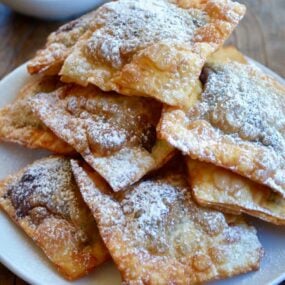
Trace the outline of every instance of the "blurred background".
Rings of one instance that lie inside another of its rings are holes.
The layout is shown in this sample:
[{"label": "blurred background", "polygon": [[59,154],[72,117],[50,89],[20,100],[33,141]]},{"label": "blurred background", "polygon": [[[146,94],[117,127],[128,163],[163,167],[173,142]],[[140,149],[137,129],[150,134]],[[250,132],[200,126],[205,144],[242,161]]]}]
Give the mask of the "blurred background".
[{"label": "blurred background", "polygon": [[[284,54],[285,48],[284,44],[285,40],[285,0],[239,0],[239,2],[246,4],[248,8],[247,14],[242,22],[232,36],[229,42],[236,45],[242,52],[266,65],[284,77],[285,77],[285,58]],[[35,51],[44,45],[47,35],[64,22],[62,21],[44,21],[14,13],[6,6],[0,3],[0,78],[1,78],[18,66],[26,61],[34,55]],[[48,2],[41,0],[16,0],[19,2],[31,1]],[[73,1],[65,0],[70,3],[77,2],[84,2],[87,0]],[[60,2],[64,0],[56,0],[55,3]]]},{"label": "blurred background", "polygon": [[[256,60],[267,66],[285,78],[285,0],[239,0],[239,2],[246,4],[248,8],[246,16],[228,42],[238,47],[242,52]],[[48,21],[22,15],[15,12],[3,4],[0,4],[0,79],[33,56],[38,48],[43,47],[46,37],[59,26],[63,24],[66,20]],[[87,10],[97,5],[97,2],[105,2],[94,0],[57,0],[53,3],[65,2],[65,7],[51,6],[40,11],[36,4],[42,2],[50,2],[39,0],[6,0],[11,6],[15,2],[21,3],[20,8],[31,14],[35,13],[39,16],[47,18],[65,18]],[[27,284],[8,271],[0,262],[0,285],[20,285]],[[24,4],[28,2],[30,6]]]}]

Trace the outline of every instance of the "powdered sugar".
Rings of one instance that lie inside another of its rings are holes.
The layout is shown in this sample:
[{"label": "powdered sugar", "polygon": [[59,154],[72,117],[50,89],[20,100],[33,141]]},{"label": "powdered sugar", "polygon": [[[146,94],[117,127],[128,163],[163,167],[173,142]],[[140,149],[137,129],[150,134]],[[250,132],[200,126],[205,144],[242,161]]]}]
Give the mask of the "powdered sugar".
[{"label": "powdered sugar", "polygon": [[85,274],[108,258],[108,253],[99,235],[95,221],[80,195],[79,190],[74,180],[69,159],[58,156],[53,156],[36,161],[15,175],[9,177],[1,184],[0,191],[0,206],[35,242],[44,252],[62,274],[70,280],[80,277]]},{"label": "powdered sugar", "polygon": [[95,157],[91,155],[85,156],[85,160],[99,173],[108,181],[112,188],[117,189],[122,189],[132,181],[137,181],[140,177],[142,175],[147,172],[155,166],[156,162],[150,154],[146,151],[138,147],[133,147],[131,148],[124,148],[118,151],[111,156],[103,157]]},{"label": "powdered sugar", "polygon": [[34,128],[32,129],[38,130],[45,129],[45,127],[41,122],[33,113],[31,109],[27,104],[27,98],[19,98],[17,101],[12,104],[5,106],[1,111],[0,116],[0,122],[1,130],[0,132],[4,132],[7,127],[9,126],[14,128],[15,129],[21,129],[27,127]]},{"label": "powdered sugar", "polygon": [[172,151],[172,147],[158,142],[156,138],[156,132],[155,128],[161,113],[161,104],[151,99],[136,97],[125,97],[118,94],[110,93],[104,93],[93,87],[82,88],[80,87],[75,87],[70,89],[61,89],[52,94],[40,94],[30,101],[33,109],[48,127],[52,129],[57,135],[75,148],[95,170],[99,172],[110,184],[116,190],[120,189],[138,180],[149,171],[164,161]]},{"label": "powdered sugar", "polygon": [[105,188],[95,179],[91,181],[83,170],[73,165],[73,170],[85,201],[93,211],[95,217],[98,223],[100,232],[114,260],[126,281],[141,284],[148,282],[154,284],[165,284],[169,283],[190,284],[205,281],[219,276],[219,272],[226,272],[230,275],[239,272],[240,268],[246,270],[259,263],[261,248],[254,229],[235,217],[229,217],[215,211],[200,208],[193,202],[186,179],[181,169],[180,165],[176,165],[166,171],[162,170],[157,174],[139,182],[125,191],[117,193],[107,192]]},{"label": "powdered sugar", "polygon": [[91,26],[95,16],[96,10],[89,13],[60,27],[58,30],[50,34],[47,40],[46,47],[43,49],[38,51],[36,55],[28,64],[28,70],[31,74],[43,72],[49,69],[49,74],[57,74],[60,67],[69,53],[71,48],[79,39]]},{"label": "powdered sugar", "polygon": [[47,209],[55,214],[61,215],[67,217],[78,213],[71,212],[76,210],[74,191],[75,184],[72,181],[72,172],[68,160],[60,159],[55,158],[32,165],[24,172],[20,180],[16,180],[13,184],[9,186],[7,193],[11,198],[12,203],[17,210],[17,215],[20,217],[25,217],[32,208],[43,204]]},{"label": "powdered sugar", "polygon": [[234,63],[230,63],[226,65],[216,65],[210,68],[208,78],[200,102],[190,113],[191,120],[198,119],[191,114],[199,113],[199,119],[206,118],[214,126],[221,130],[226,134],[231,134],[235,139],[239,138],[243,141],[251,141],[272,148],[276,151],[280,152],[284,152],[285,148],[285,138],[284,134],[285,124],[285,90],[277,89],[271,82],[264,80],[259,74],[255,75],[250,66]]},{"label": "powdered sugar", "polygon": [[69,48],[73,46],[77,41],[92,25],[96,16],[96,10],[86,14],[81,17],[69,22],[58,28],[59,29],[48,36],[47,45],[48,46],[55,43],[59,43],[65,47],[65,48]]},{"label": "powdered sugar", "polygon": [[101,11],[104,16],[104,26],[93,33],[87,43],[87,54],[99,61],[106,62],[113,67],[118,69],[131,59],[133,54],[151,44],[161,42],[167,42],[173,44],[180,43],[191,43],[195,30],[199,27],[205,25],[207,17],[202,11],[198,10],[193,11],[179,8],[175,5],[163,0],[156,1],[152,0],[141,0],[137,1],[125,0],[121,0],[105,4]]},{"label": "powdered sugar", "polygon": [[152,97],[169,105],[187,108],[200,91],[200,87],[198,78],[207,56],[214,52],[227,38],[242,17],[245,11],[244,6],[227,0],[218,1],[214,0],[193,2],[178,1],[172,2],[164,0],[142,0],[136,1],[124,0],[107,3],[98,9],[97,19],[98,25],[88,31],[76,45],[65,61],[60,73],[64,81],[77,83],[83,85],[93,84],[106,91],[114,90],[119,93],[131,96],[138,96]]},{"label": "powdered sugar", "polygon": [[[74,116],[78,118],[78,121],[84,122],[84,127],[86,131],[87,140],[91,150],[99,156],[107,156],[127,146],[134,146],[142,144],[142,137],[147,134],[149,128],[156,125],[159,118],[160,110],[160,104],[154,101],[145,98],[125,97],[114,94],[103,93],[95,89],[90,88],[86,90],[82,88],[67,96],[62,103],[65,105],[66,110]],[[146,145],[149,140],[147,139]],[[152,147],[151,145],[150,152]]]},{"label": "powdered sugar", "polygon": [[285,163],[284,156],[285,138],[283,134],[285,111],[284,88],[252,67],[236,63],[210,65],[204,71],[201,78],[205,84],[204,92],[187,112],[180,110],[169,110],[163,114],[160,132],[162,137],[174,146],[188,154],[194,159],[210,162],[229,169],[253,180],[273,188],[283,196],[285,195]]},{"label": "powdered sugar", "polygon": [[[177,195],[183,195],[176,192],[176,189],[163,181],[142,181],[127,194],[121,202],[121,206],[124,213],[129,219],[133,219],[134,233],[138,239],[142,240],[146,234],[151,239],[158,241],[163,236],[161,232],[163,224],[162,220],[169,214],[169,206],[177,200]],[[160,244],[167,242],[161,239]]]}]

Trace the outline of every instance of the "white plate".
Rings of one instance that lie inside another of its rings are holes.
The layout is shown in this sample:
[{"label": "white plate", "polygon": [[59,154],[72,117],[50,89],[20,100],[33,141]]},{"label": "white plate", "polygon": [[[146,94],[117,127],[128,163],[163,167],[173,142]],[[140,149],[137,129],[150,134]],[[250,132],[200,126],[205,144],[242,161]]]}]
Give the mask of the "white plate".
[{"label": "white plate", "polygon": [[[47,259],[36,246],[32,243],[30,239],[9,220],[6,215],[0,212],[0,261],[12,271],[20,277],[31,284],[50,285],[63,285],[72,284],[77,285],[82,284],[89,285],[115,285],[121,283],[119,274],[114,265],[110,262],[101,266],[90,275],[75,282],[69,282],[65,280],[56,272]],[[285,279],[285,227],[277,227],[251,218],[253,224],[257,227],[260,240],[265,250],[265,254],[259,271],[212,283],[216,285],[228,284],[235,285],[276,284]],[[0,144],[0,179],[16,171],[20,168],[40,157],[45,156],[47,152],[31,150],[12,144]],[[13,100],[21,86],[24,84],[28,77],[25,66],[23,65],[15,70],[0,82],[0,108],[12,100]],[[255,62],[255,64],[285,85],[285,80],[263,66]]]}]

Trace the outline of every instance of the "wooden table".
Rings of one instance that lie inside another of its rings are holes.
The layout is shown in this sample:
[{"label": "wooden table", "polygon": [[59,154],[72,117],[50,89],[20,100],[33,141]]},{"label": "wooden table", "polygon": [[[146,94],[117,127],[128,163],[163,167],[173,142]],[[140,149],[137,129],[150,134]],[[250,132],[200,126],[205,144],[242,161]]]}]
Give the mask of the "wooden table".
[{"label": "wooden table", "polygon": [[[247,15],[230,39],[229,43],[236,45],[242,52],[266,65],[273,70],[285,77],[285,0],[239,0],[240,2],[245,3],[248,7]],[[0,79],[15,68],[29,59],[35,52],[39,48],[43,46],[47,35],[62,23],[56,22],[46,22],[15,14],[3,5],[0,4]],[[0,285],[9,285],[16,284],[21,285],[26,284],[6,269],[0,263]]]}]

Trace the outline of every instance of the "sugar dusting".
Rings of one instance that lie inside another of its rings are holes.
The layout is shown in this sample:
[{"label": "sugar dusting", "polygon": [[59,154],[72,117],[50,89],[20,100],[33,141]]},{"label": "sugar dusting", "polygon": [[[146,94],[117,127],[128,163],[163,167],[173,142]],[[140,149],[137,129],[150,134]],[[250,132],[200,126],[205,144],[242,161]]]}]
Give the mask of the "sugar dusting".
[{"label": "sugar dusting", "polygon": [[58,28],[58,30],[54,32],[48,37],[47,44],[48,45],[56,43],[62,44],[67,48],[69,48],[73,46],[78,40],[87,30],[91,28],[95,18],[96,18],[96,10],[94,10],[70,22],[69,22]]},{"label": "sugar dusting", "polygon": [[102,21],[104,24],[101,28],[95,31],[89,39],[86,45],[86,50],[87,54],[96,60],[110,64],[113,67],[119,69],[130,60],[135,53],[154,43],[164,42],[174,45],[178,43],[182,44],[191,44],[192,39],[196,29],[207,23],[207,15],[199,10],[190,9],[188,10],[180,8],[175,5],[163,0],[140,0],[136,1],[126,0],[121,0],[105,4],[101,9],[102,13]]},{"label": "sugar dusting", "polygon": [[[283,153],[285,149],[285,137],[284,133],[285,127],[285,91],[274,87],[272,83],[262,79],[261,76],[254,76],[250,66],[234,63],[230,63],[225,65],[216,65],[208,68],[208,78],[206,82],[205,89],[201,97],[200,102],[189,114],[192,120],[201,119],[205,119],[224,133],[232,136],[235,140],[248,141],[271,148],[278,152]],[[199,115],[195,118],[196,111]]]},{"label": "sugar dusting", "polygon": [[[78,126],[84,128],[86,137],[83,140],[83,144],[88,143],[92,152],[98,156],[107,156],[116,152],[125,147],[139,146],[146,147],[152,138],[152,133],[147,132],[150,129],[154,129],[159,119],[161,104],[151,99],[135,97],[125,97],[110,93],[104,93],[95,88],[88,88],[90,89],[79,88],[67,93],[65,97],[60,99],[57,104],[64,116],[61,122],[57,116],[50,123],[60,132],[65,132],[65,129],[76,127],[71,125],[68,121],[78,122]],[[49,100],[50,95],[41,95],[42,99]],[[50,103],[47,107],[57,108]],[[74,131],[71,135],[76,136],[78,132]],[[46,108],[38,103],[37,107]],[[80,139],[75,139],[80,145]],[[150,152],[153,145],[153,141],[150,147]],[[81,150],[81,145],[77,147]],[[66,120],[66,123],[61,123]]]},{"label": "sugar dusting", "polygon": [[193,201],[184,175],[176,169],[141,181],[123,192],[108,195],[101,193],[99,185],[95,186],[81,168],[77,166],[72,168],[75,174],[85,201],[93,211],[98,224],[102,237],[119,269],[127,282],[133,281],[142,284],[147,281],[154,284],[164,284],[168,282],[185,284],[206,281],[219,276],[237,274],[241,271],[249,270],[260,262],[261,248],[257,238],[255,229],[249,227],[239,218],[229,217],[218,212],[198,207]]},{"label": "sugar dusting", "polygon": [[285,161],[284,156],[285,138],[283,132],[285,125],[285,110],[284,89],[253,67],[236,63],[230,63],[222,65],[216,64],[205,68],[201,78],[205,84],[204,91],[196,104],[186,113],[180,110],[167,111],[163,116],[161,131],[162,137],[174,146],[188,154],[194,159],[210,162],[230,169],[257,182],[268,186],[279,192],[284,198],[285,194]]},{"label": "sugar dusting", "polygon": [[45,48],[37,51],[36,55],[28,64],[28,69],[31,74],[38,73],[49,69],[55,67],[56,69],[55,75],[57,74],[57,70],[71,51],[72,46],[74,46],[79,39],[91,26],[94,20],[96,11],[93,11],[89,13],[58,28],[58,30],[50,34],[47,40]]},{"label": "sugar dusting", "polygon": [[85,274],[94,267],[107,259],[107,252],[99,235],[95,221],[88,208],[84,203],[80,195],[79,189],[75,182],[71,168],[70,161],[64,157],[52,156],[35,162],[14,176],[9,177],[1,190],[0,205],[23,229],[37,244],[64,275],[70,279],[77,278]]},{"label": "sugar dusting", "polygon": [[134,96],[138,95],[155,98],[171,106],[187,107],[201,90],[198,78],[207,56],[213,52],[225,41],[244,14],[244,7],[236,2],[225,0],[214,0],[198,2],[175,1],[157,0],[138,1],[124,0],[109,2],[98,9],[97,20],[98,24],[94,29],[90,29],[75,46],[71,53],[65,61],[60,73],[64,81],[77,83],[82,85],[93,84],[106,91],[113,90],[122,94]]},{"label": "sugar dusting", "polygon": [[78,87],[66,91],[62,89],[56,93],[50,94],[39,94],[30,101],[33,109],[48,127],[52,129],[57,135],[75,148],[78,152],[82,154],[86,161],[106,179],[114,189],[123,187],[127,185],[132,181],[136,181],[150,169],[154,168],[156,162],[152,156],[152,150],[156,145],[156,132],[155,128],[158,122],[161,112],[161,104],[152,99],[137,97],[126,97],[111,93],[104,93],[93,87],[83,88]]},{"label": "sugar dusting", "polygon": [[[220,132],[236,144],[246,145],[247,144],[253,144],[263,149],[263,155],[256,157],[260,169],[256,170],[255,175],[264,180],[265,184],[272,187],[282,193],[284,192],[282,186],[285,181],[285,159],[284,155],[285,147],[285,137],[284,133],[285,125],[285,89],[279,88],[259,71],[250,66],[237,63],[229,63],[225,65],[216,65],[210,68],[209,75],[204,91],[201,97],[201,102],[192,109],[195,114],[198,109],[199,117],[195,119],[204,119],[208,121]],[[190,120],[194,120],[196,116],[191,116],[192,111],[189,112]],[[249,164],[246,159],[240,163]]]},{"label": "sugar dusting", "polygon": [[[163,224],[164,226],[163,218],[169,214],[169,207],[177,198],[177,194],[174,188],[164,182],[143,181],[131,190],[124,198],[121,202],[121,206],[124,214],[128,219],[133,220],[132,225],[134,232],[138,239],[142,240],[146,236],[149,238],[157,241],[158,234],[162,229]],[[159,242],[161,245],[166,242],[163,237]]]},{"label": "sugar dusting", "polygon": [[45,129],[45,127],[38,118],[34,115],[32,111],[27,104],[27,99],[25,98],[19,98],[18,100],[13,103],[8,105],[1,109],[0,114],[0,123],[1,133],[4,133],[8,126],[11,128],[12,127],[15,129],[21,129],[27,127],[33,128],[38,130]]},{"label": "sugar dusting", "polygon": [[50,212],[69,218],[78,215],[77,211],[75,193],[76,186],[73,182],[73,177],[68,160],[55,158],[31,165],[23,174],[20,179],[15,181],[11,186],[10,184],[6,194],[11,198],[12,203],[17,210],[17,215],[22,218],[28,215],[29,211],[35,207],[40,206],[46,207],[48,212]]},{"label": "sugar dusting", "polygon": [[109,183],[112,188],[116,190],[121,189],[133,182],[137,181],[140,177],[156,166],[156,162],[152,156],[145,150],[138,147],[133,147],[131,148],[124,148],[115,153],[111,156],[105,157],[99,157],[95,158],[91,155],[89,156],[85,156],[85,160],[92,166],[96,169],[98,173],[102,175]]}]

